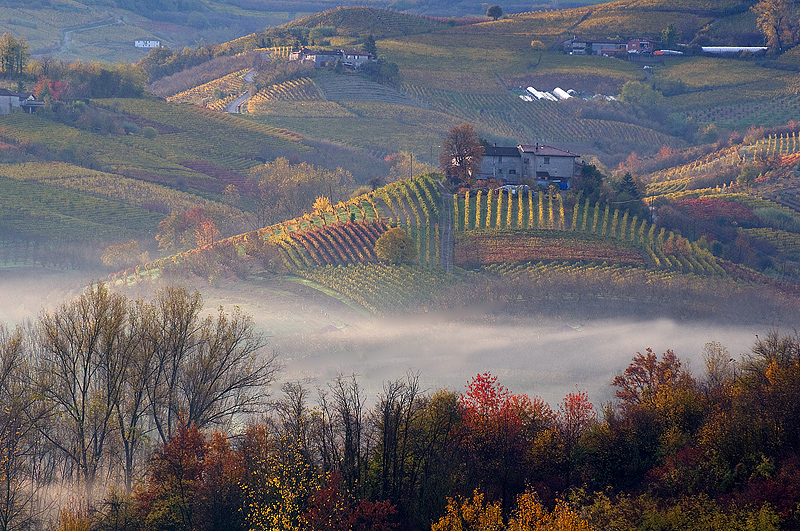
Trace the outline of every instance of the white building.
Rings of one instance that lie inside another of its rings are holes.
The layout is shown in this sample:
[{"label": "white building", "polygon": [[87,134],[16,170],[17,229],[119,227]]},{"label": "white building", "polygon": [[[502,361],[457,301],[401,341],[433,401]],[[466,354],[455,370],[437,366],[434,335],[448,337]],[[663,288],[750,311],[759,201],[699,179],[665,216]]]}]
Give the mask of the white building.
[{"label": "white building", "polygon": [[134,46],[138,48],[144,49],[148,49],[157,48],[161,46],[161,42],[158,40],[135,40]]},{"label": "white building", "polygon": [[29,93],[19,93],[0,88],[0,115],[6,115],[11,113],[15,108],[25,112],[30,113],[34,112],[36,108],[42,106],[44,102],[36,100],[33,94]]}]

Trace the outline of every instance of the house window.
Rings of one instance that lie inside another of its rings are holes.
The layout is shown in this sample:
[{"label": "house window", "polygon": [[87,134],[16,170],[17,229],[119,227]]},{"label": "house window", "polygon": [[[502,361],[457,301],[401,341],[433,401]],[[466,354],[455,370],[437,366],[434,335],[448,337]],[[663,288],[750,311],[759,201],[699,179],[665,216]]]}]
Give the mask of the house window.
[{"label": "house window", "polygon": [[543,163],[546,164],[550,164],[550,157],[544,157]]},{"label": "house window", "polygon": [[524,163],[527,164],[529,163],[529,158],[524,158]]},{"label": "house window", "polygon": [[509,169],[508,174],[516,174],[516,170],[514,169]]},{"label": "house window", "polygon": [[502,156],[498,156],[497,159],[498,162],[502,162]]}]

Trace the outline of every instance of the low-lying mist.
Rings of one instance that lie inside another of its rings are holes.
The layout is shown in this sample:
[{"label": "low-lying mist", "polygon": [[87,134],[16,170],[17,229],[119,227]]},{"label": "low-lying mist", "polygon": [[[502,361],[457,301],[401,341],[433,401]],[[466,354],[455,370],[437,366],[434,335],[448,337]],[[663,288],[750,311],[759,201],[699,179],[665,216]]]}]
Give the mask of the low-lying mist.
[{"label": "low-lying mist", "polygon": [[671,348],[697,378],[704,375],[702,349],[709,341],[718,341],[727,347],[732,357],[738,360],[755,341],[755,334],[765,335],[769,327],[746,327],[694,322],[688,323],[662,319],[636,321],[613,319],[574,322],[527,317],[471,314],[459,316],[430,316],[376,321],[338,331],[323,333],[312,339],[275,338],[273,344],[286,365],[280,376],[283,381],[307,381],[312,385],[323,386],[340,374],[357,374],[368,401],[380,393],[384,381],[402,378],[408,371],[419,372],[422,387],[430,389],[447,388],[461,392],[468,380],[479,373],[489,372],[499,377],[499,382],[512,392],[540,396],[555,408],[567,393],[576,389],[586,390],[596,406],[612,399],[615,394],[610,382],[626,368],[635,354],[651,347],[658,355]]},{"label": "low-lying mist", "polygon": [[[722,322],[659,318],[650,314],[640,319],[615,317],[598,318],[530,316],[524,309],[513,312],[484,307],[473,307],[456,312],[426,313],[407,317],[377,318],[360,313],[331,298],[292,282],[238,282],[215,288],[206,284],[199,285],[208,312],[240,306],[267,338],[267,351],[275,351],[284,365],[273,388],[277,394],[282,382],[305,382],[309,388],[324,387],[339,375],[356,375],[368,402],[373,403],[386,381],[404,378],[408,372],[419,373],[422,388],[462,391],[467,381],[478,373],[491,372],[511,392],[542,396],[554,409],[567,393],[577,389],[585,390],[596,407],[614,398],[611,381],[626,368],[635,354],[651,347],[658,355],[671,348],[698,379],[704,375],[702,349],[707,342],[716,341],[727,347],[732,358],[738,360],[752,347],[757,334],[764,337],[773,326],[753,315],[753,325],[729,324]],[[10,326],[36,319],[44,308],[52,308],[79,294],[92,279],[90,274],[41,272],[5,272],[0,278],[0,321]],[[142,286],[128,291],[128,297],[149,296],[154,286]]]}]

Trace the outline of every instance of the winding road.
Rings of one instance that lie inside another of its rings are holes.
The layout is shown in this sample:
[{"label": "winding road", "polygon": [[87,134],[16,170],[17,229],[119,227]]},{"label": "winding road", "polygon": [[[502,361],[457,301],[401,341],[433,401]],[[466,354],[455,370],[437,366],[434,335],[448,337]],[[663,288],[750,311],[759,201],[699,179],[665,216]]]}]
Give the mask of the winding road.
[{"label": "winding road", "polygon": [[[239,113],[241,107],[250,97],[249,91],[247,91],[230,103],[226,109],[226,112],[231,113]],[[255,69],[252,69],[243,75],[243,79],[248,83],[252,83],[254,79],[255,73]]]}]

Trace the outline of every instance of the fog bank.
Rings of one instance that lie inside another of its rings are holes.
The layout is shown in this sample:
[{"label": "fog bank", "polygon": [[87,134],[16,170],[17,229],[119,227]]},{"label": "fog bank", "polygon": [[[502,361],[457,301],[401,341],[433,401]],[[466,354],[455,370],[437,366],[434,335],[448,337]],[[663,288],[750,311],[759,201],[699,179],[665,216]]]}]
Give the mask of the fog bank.
[{"label": "fog bank", "polygon": [[340,374],[357,374],[370,403],[380,392],[384,381],[403,377],[408,371],[419,372],[422,387],[426,389],[447,388],[461,392],[466,382],[478,373],[489,372],[498,376],[501,384],[513,392],[540,396],[555,408],[567,393],[576,389],[587,391],[594,405],[613,399],[612,379],[626,368],[635,354],[651,347],[659,355],[669,348],[685,361],[696,378],[704,374],[702,349],[707,342],[718,341],[728,348],[733,358],[739,359],[753,344],[756,334],[765,335],[769,327],[738,327],[696,322],[677,322],[665,319],[636,321],[611,319],[582,322],[544,321],[539,318],[482,315],[442,318],[427,316],[414,318],[383,320],[321,333],[302,342],[288,338],[275,338],[272,344],[286,365],[280,376],[282,381],[306,380],[313,385],[323,386]]},{"label": "fog bank", "polygon": [[[670,348],[685,362],[696,377],[703,377],[702,347],[709,341],[717,341],[726,346],[736,360],[754,344],[756,333],[763,338],[773,326],[754,317],[752,325],[728,325],[717,322],[645,318],[638,320],[615,318],[583,320],[579,318],[531,316],[522,311],[510,313],[491,308],[474,307],[456,312],[438,312],[398,318],[376,318],[355,310],[312,289],[278,279],[270,282],[231,282],[219,287],[200,284],[207,313],[221,306],[228,312],[236,305],[252,317],[256,326],[266,337],[268,351],[275,351],[284,366],[273,389],[277,392],[284,381],[305,381],[309,387],[324,387],[339,375],[357,375],[368,403],[373,403],[386,381],[402,378],[409,372],[419,373],[422,389],[448,388],[460,392],[473,376],[486,371],[498,376],[501,384],[513,392],[540,396],[555,408],[568,391],[586,390],[595,406],[613,398],[612,379],[626,368],[635,354],[651,347],[659,355]],[[11,326],[36,319],[44,308],[52,308],[81,293],[93,277],[82,272],[6,271],[0,272],[0,321]],[[129,298],[152,297],[154,285],[142,285],[123,291]]]}]

